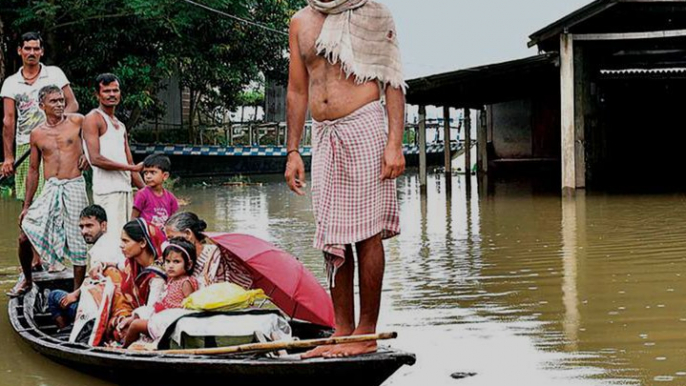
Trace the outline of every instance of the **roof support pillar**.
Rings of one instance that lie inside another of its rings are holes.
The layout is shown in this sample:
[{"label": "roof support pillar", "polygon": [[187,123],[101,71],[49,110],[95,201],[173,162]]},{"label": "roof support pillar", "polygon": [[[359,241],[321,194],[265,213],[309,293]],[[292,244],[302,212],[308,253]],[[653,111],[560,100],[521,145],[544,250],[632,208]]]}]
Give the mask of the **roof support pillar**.
[{"label": "roof support pillar", "polygon": [[419,165],[420,187],[427,187],[427,169],[426,146],[426,106],[420,104],[418,113],[419,117],[418,129],[419,131],[418,135],[419,139]]},{"label": "roof support pillar", "polygon": [[471,110],[468,108],[464,108],[464,127],[465,149],[465,169],[466,181],[468,185],[471,181],[471,168],[472,164],[471,157]]},{"label": "roof support pillar", "polygon": [[485,108],[482,108],[479,112],[479,116],[477,128],[477,170],[480,174],[488,172],[487,140],[487,112]]},{"label": "roof support pillar", "polygon": [[573,39],[571,34],[560,34],[560,73],[561,85],[560,89],[561,93],[561,146],[562,188],[563,194],[573,193],[576,188],[576,170],[575,128],[574,58]]},{"label": "roof support pillar", "polygon": [[588,72],[585,65],[586,61],[583,47],[575,42],[574,53],[574,92],[575,104],[574,108],[575,150],[575,177],[576,189],[585,188],[586,184],[586,164],[585,141],[585,117],[588,107],[588,101],[590,94],[588,91],[590,81]]},{"label": "roof support pillar", "polygon": [[450,139],[451,135],[450,120],[450,107],[445,105],[443,109],[444,121],[444,170],[446,174],[451,174],[451,143]]}]

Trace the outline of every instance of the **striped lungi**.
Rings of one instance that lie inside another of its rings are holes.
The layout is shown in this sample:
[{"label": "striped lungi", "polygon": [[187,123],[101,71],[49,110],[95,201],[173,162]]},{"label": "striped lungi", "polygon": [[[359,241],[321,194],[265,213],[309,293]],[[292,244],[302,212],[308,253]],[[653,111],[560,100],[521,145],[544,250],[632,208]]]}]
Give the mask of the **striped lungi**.
[{"label": "striped lungi", "polygon": [[56,178],[51,178],[46,181],[42,194],[31,205],[21,224],[22,229],[42,259],[52,264],[64,261],[65,256],[69,258],[73,265],[85,266],[87,261],[86,252],[86,245],[79,228],[80,213],[88,204],[85,179],[81,176],[70,180],[60,180]]},{"label": "striped lungi", "polygon": [[313,122],[312,195],[316,229],[313,246],[326,252],[328,285],[334,285],[333,279],[338,269],[345,261],[345,245],[360,242],[379,234],[384,240],[400,233],[396,185],[395,180],[381,180],[383,153],[387,143],[387,136],[384,108],[380,102],[376,101],[364,106],[347,116],[333,121]]},{"label": "striped lungi", "polygon": [[[26,192],[26,180],[29,168],[29,159],[27,158],[15,169],[15,195],[17,200],[24,201]],[[38,187],[34,195],[34,198],[39,196],[44,185],[45,179],[44,181],[43,163],[41,162],[39,169]],[[16,154],[17,159],[22,156],[25,152],[30,151],[30,144],[25,144],[21,145],[17,145]]]}]

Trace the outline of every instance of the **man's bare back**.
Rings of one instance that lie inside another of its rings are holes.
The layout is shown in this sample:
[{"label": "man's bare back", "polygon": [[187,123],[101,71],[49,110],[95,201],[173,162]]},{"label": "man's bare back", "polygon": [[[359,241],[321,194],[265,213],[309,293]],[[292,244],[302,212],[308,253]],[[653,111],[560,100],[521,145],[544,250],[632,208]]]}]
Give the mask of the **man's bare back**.
[{"label": "man's bare back", "polygon": [[65,114],[62,122],[53,127],[46,124],[42,125],[32,132],[31,140],[41,153],[41,161],[43,162],[44,176],[46,180],[53,177],[60,179],[72,179],[81,176],[81,171],[79,168],[79,160],[83,153],[81,137],[81,127],[84,117],[79,114]]},{"label": "man's bare back", "polygon": [[339,63],[332,65],[325,57],[316,54],[315,44],[327,16],[308,7],[298,12],[293,18],[291,26],[295,34],[297,47],[299,55],[307,70],[309,102],[309,108],[313,118],[318,121],[333,120],[346,116],[363,106],[379,98],[379,88],[377,82],[368,82],[357,85],[353,76],[347,78]]}]

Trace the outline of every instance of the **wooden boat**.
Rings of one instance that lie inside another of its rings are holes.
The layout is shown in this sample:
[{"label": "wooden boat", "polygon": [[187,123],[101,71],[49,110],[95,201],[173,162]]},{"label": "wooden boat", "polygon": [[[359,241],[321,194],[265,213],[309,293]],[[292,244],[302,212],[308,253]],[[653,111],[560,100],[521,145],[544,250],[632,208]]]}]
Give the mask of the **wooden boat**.
[{"label": "wooden boat", "polygon": [[[9,318],[13,328],[33,349],[57,362],[94,376],[127,385],[145,384],[174,385],[276,385],[284,382],[305,385],[334,385],[377,386],[382,383],[403,365],[414,365],[415,355],[390,348],[381,346],[377,353],[353,357],[329,359],[317,358],[304,360],[291,358],[269,358],[257,354],[212,355],[190,355],[166,354],[152,355],[148,352],[140,352],[92,347],[88,345],[68,342],[69,331],[58,331],[49,314],[43,311],[46,300],[45,293],[53,289],[69,289],[73,284],[70,274],[56,274],[34,273],[35,290],[20,298],[11,299],[8,304]],[[326,328],[303,322],[292,321],[293,334],[303,339],[308,339],[328,336],[332,332]]]}]

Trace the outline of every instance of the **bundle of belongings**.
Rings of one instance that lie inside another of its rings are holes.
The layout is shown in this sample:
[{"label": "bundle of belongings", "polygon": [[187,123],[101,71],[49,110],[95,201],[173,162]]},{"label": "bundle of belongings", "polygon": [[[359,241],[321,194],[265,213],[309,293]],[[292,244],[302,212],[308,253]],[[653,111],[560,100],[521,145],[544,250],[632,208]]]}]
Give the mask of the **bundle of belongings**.
[{"label": "bundle of belongings", "polygon": [[[261,342],[293,340],[291,328],[281,311],[272,304],[262,290],[246,290],[234,283],[224,282],[211,285],[195,292],[184,300],[182,308],[171,308],[155,314],[148,320],[149,331],[154,332],[152,342],[143,342],[130,348],[139,349],[178,349],[220,347]],[[110,310],[114,286],[108,277],[100,281],[90,281],[84,284],[74,325],[69,342],[78,342],[96,346],[103,344],[104,323]]]}]

